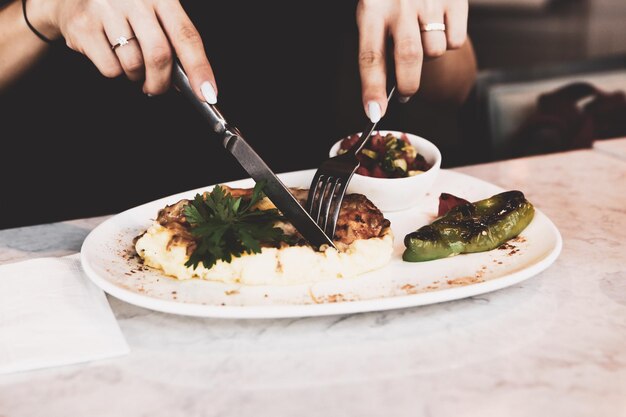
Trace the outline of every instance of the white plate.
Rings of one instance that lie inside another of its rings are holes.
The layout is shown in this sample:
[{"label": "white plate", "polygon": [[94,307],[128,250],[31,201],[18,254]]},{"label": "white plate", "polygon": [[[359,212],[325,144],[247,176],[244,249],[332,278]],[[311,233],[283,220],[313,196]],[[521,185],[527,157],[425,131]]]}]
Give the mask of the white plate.
[{"label": "white plate", "polygon": [[[413,209],[388,214],[395,237],[395,248],[392,261],[384,268],[350,279],[339,279],[310,284],[283,286],[243,286],[198,280],[179,281],[168,277],[156,270],[142,266],[133,255],[133,238],[143,232],[151,223],[160,208],[184,198],[190,198],[207,187],[164,198],[123,212],[106,221],[93,230],[86,239],[81,250],[82,265],[89,278],[106,292],[126,302],[150,309],[182,315],[231,318],[264,318],[314,316],[385,310],[423,305],[464,298],[514,285],[543,271],[558,257],[562,244],[561,236],[552,222],[538,209],[532,222],[508,248],[420,263],[403,262],[401,258],[404,235],[435,219],[440,192],[446,192],[474,201],[491,196],[502,191],[499,187],[469,176],[442,169],[435,184],[422,205]],[[281,179],[289,186],[309,187],[314,170],[280,174]],[[251,179],[227,183],[233,187],[253,187]]]}]

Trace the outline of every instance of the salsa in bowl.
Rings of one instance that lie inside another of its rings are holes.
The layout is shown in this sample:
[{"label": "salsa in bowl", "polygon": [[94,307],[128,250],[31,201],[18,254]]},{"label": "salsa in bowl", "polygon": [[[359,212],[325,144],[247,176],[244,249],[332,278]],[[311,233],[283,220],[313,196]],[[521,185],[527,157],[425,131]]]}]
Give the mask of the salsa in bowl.
[{"label": "salsa in bowl", "polygon": [[[383,211],[400,211],[416,206],[432,186],[440,169],[441,163],[441,153],[433,143],[416,135],[395,131],[380,131],[374,133],[358,156],[361,165],[353,177],[348,187],[348,192],[364,194],[378,207]],[[329,152],[331,157],[344,152],[351,147],[361,134],[355,134],[336,142]]]}]

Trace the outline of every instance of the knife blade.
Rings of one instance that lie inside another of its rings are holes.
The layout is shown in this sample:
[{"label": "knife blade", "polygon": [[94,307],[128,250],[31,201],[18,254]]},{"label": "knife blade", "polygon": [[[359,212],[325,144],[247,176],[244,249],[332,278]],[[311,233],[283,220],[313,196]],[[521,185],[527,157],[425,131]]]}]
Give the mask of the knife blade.
[{"label": "knife blade", "polygon": [[179,63],[175,62],[172,77],[173,83],[183,95],[193,103],[195,108],[205,117],[214,132],[221,136],[224,146],[237,160],[241,165],[256,182],[264,181],[265,185],[263,191],[284,216],[311,245],[318,248],[323,245],[335,246],[331,240],[310,216],[288,189],[263,160],[245,140],[237,128],[229,125],[217,107],[200,100],[192,90],[188,78]]}]

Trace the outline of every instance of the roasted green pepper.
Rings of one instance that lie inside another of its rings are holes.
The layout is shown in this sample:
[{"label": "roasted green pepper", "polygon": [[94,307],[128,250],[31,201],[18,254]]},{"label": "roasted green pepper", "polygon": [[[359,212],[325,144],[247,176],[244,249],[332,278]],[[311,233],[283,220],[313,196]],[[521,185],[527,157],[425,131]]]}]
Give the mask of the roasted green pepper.
[{"label": "roasted green pepper", "polygon": [[490,198],[471,203],[465,203],[452,208],[448,213],[431,223],[405,236],[404,243],[406,248],[403,254],[403,261],[416,262],[438,259],[463,253],[483,252],[494,249],[521,233],[531,221],[534,215],[534,206],[526,200],[522,192],[518,191],[508,191],[496,195]]}]

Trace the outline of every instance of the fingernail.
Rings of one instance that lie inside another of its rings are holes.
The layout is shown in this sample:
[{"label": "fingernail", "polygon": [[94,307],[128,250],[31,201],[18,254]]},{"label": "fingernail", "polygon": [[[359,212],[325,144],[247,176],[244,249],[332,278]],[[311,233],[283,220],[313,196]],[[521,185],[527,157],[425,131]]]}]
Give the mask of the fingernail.
[{"label": "fingernail", "polygon": [[206,81],[201,84],[201,91],[207,103],[212,104],[216,104],[217,102],[217,98],[215,90],[210,82]]},{"label": "fingernail", "polygon": [[152,94],[148,93],[146,93],[146,95],[148,98],[152,98],[154,96]]},{"label": "fingernail", "polygon": [[403,104],[407,103],[411,98],[411,96],[398,96],[398,102],[399,102]]},{"label": "fingernail", "polygon": [[369,102],[368,103],[368,116],[372,123],[377,123],[381,118],[381,113],[382,113],[380,105],[376,102],[375,101],[371,101]]}]

